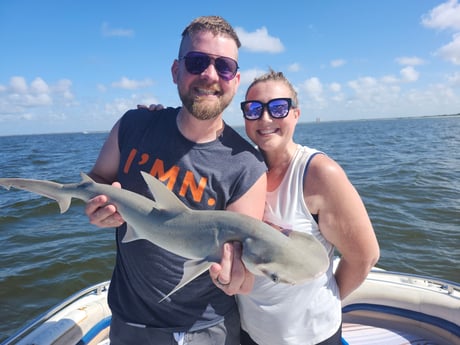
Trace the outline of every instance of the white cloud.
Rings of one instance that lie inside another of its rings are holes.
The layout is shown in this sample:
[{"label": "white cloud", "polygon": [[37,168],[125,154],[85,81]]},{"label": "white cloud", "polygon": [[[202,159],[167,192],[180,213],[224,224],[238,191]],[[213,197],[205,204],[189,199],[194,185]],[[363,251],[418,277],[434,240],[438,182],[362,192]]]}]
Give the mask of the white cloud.
[{"label": "white cloud", "polygon": [[257,52],[261,52],[278,53],[284,51],[284,47],[280,39],[275,37],[270,36],[266,27],[262,27],[254,32],[246,32],[242,27],[236,27],[235,30],[241,42],[242,47],[250,51]]},{"label": "white cloud", "polygon": [[331,67],[335,68],[343,66],[345,63],[346,65],[346,61],[342,59],[335,59],[330,62]]},{"label": "white cloud", "polygon": [[338,83],[332,83],[329,85],[329,89],[333,92],[340,92],[341,90],[341,85]]},{"label": "white cloud", "polygon": [[14,118],[31,119],[36,117],[38,113],[42,113],[42,110],[38,111],[38,109],[42,109],[49,106],[63,105],[65,106],[69,104],[69,100],[73,100],[73,95],[71,89],[72,84],[70,80],[60,80],[54,84],[50,84],[38,76],[29,84],[24,77],[20,76],[11,77],[8,85],[1,85],[0,102],[0,118],[3,120],[14,117]]},{"label": "white cloud", "polygon": [[72,81],[67,79],[61,79],[51,88],[53,92],[54,92],[61,95],[64,99],[69,100],[73,100],[74,96],[71,90],[72,85]]},{"label": "white cloud", "polygon": [[341,84],[334,82],[329,85],[329,89],[332,93],[331,98],[332,101],[339,103],[344,101],[345,97],[344,93],[342,92],[342,88]]},{"label": "white cloud", "polygon": [[153,85],[153,81],[151,79],[147,78],[143,80],[133,80],[129,79],[126,77],[122,77],[120,81],[113,82],[111,85],[112,87],[117,88],[132,90],[149,87],[149,86]]},{"label": "white cloud", "polygon": [[25,94],[28,90],[27,83],[24,77],[15,76],[10,78],[10,88],[13,93]]},{"label": "white cloud", "polygon": [[105,107],[105,111],[110,114],[122,114],[133,107],[133,105],[132,100],[131,100],[124,98],[116,98],[118,99],[113,99],[110,103],[106,103]]},{"label": "white cloud", "polygon": [[[267,72],[266,70],[254,69],[248,69],[250,70],[241,71],[241,73],[240,84],[243,85],[248,85],[252,83],[256,77],[258,77],[262,75]],[[241,89],[241,86],[240,85],[240,89]]]},{"label": "white cloud", "polygon": [[430,28],[441,29],[441,30],[446,29],[460,30],[460,7],[456,0],[449,0],[432,9],[429,13],[422,16],[422,24],[425,26]]},{"label": "white cloud", "polygon": [[[449,113],[449,110],[445,111],[442,109],[446,109],[446,106],[450,108],[455,105],[460,106],[459,98],[451,88],[442,84],[434,84],[436,85],[431,85],[427,88],[422,90],[413,90],[409,91],[405,98],[410,104],[414,111],[422,111],[427,114],[437,115]],[[450,113],[452,113],[451,109]]]},{"label": "white cloud", "polygon": [[401,65],[412,66],[422,65],[426,62],[423,59],[419,58],[414,56],[415,57],[400,57],[395,59],[397,63]]},{"label": "white cloud", "polygon": [[106,86],[102,84],[98,84],[97,87],[97,88],[100,92],[105,93],[107,91],[107,87]]},{"label": "white cloud", "polygon": [[453,36],[453,40],[451,42],[444,46],[439,49],[436,54],[440,56],[444,59],[456,65],[460,65],[460,33],[458,33]]},{"label": "white cloud", "polygon": [[[422,16],[422,24],[428,27],[443,30],[449,29],[455,31],[460,30],[460,6],[456,0],[450,0],[432,9],[428,14]],[[456,65],[460,65],[460,33],[455,33],[451,42],[439,48],[436,54],[442,58]]]},{"label": "white cloud", "polygon": [[418,80],[419,76],[419,72],[418,72],[411,66],[409,66],[402,69],[401,69],[400,73],[404,82],[414,82]]},{"label": "white cloud", "polygon": [[117,98],[112,100],[108,103],[105,104],[105,111],[108,115],[116,117],[135,107],[136,104],[148,105],[153,104],[160,104],[160,102],[155,98],[151,96],[133,94],[129,97],[121,98]]},{"label": "white cloud", "polygon": [[383,77],[382,78],[382,82],[386,84],[394,84],[399,82],[399,79],[392,75],[387,75]]},{"label": "white cloud", "polygon": [[299,63],[293,63],[288,66],[288,71],[293,72],[297,72],[301,70],[301,67]]},{"label": "white cloud", "polygon": [[460,72],[455,72],[452,74],[447,76],[447,78],[446,78],[449,84],[455,87],[458,86],[460,86]]},{"label": "white cloud", "polygon": [[348,87],[350,87],[353,92],[350,96],[353,102],[352,103],[353,109],[365,112],[371,112],[380,113],[385,111],[385,108],[392,108],[398,101],[400,94],[400,88],[398,85],[385,83],[373,77],[362,77],[348,82]]},{"label": "white cloud", "polygon": [[34,94],[42,94],[47,93],[49,92],[49,88],[47,84],[44,80],[40,78],[37,78],[31,82],[30,88],[30,92]]},{"label": "white cloud", "polygon": [[363,77],[349,82],[348,81],[348,86],[355,90],[356,91],[368,89],[372,89],[373,88],[378,84],[376,79],[372,77]]},{"label": "white cloud", "polygon": [[317,102],[322,102],[323,100],[322,93],[323,95],[323,86],[320,80],[316,77],[312,77],[304,81],[300,87],[300,89],[306,92],[307,96]]},{"label": "white cloud", "polygon": [[107,22],[104,22],[101,28],[101,32],[102,36],[107,37],[130,37],[134,36],[134,30],[130,29],[115,28],[111,28]]}]

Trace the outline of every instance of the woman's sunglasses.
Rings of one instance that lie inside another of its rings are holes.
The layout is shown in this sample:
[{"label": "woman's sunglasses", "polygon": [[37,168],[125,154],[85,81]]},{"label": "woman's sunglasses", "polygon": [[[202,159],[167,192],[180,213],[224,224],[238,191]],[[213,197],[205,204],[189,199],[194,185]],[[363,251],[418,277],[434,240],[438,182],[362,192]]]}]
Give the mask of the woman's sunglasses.
[{"label": "woman's sunglasses", "polygon": [[226,81],[232,80],[235,76],[239,67],[238,66],[238,62],[228,57],[212,57],[206,53],[191,51],[184,56],[179,59],[181,60],[185,60],[185,64],[186,70],[190,73],[195,75],[199,75],[207,69],[212,62],[219,76]]},{"label": "woman's sunglasses", "polygon": [[262,115],[265,107],[267,110],[269,115],[274,118],[277,119],[283,118],[287,116],[289,112],[291,107],[296,107],[292,103],[292,98],[275,98],[265,103],[258,101],[252,100],[241,102],[241,108],[243,112],[244,118],[248,120],[255,120],[259,119]]}]

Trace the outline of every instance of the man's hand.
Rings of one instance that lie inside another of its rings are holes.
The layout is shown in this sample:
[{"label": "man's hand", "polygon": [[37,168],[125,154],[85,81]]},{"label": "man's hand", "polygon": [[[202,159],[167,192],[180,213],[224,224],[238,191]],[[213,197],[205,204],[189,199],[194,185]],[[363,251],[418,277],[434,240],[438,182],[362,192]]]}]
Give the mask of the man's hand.
[{"label": "man's hand", "polygon": [[138,104],[137,107],[137,109],[147,109],[151,111],[156,111],[165,109],[163,108],[165,107],[161,104],[150,104],[147,108],[147,106],[142,104]]},{"label": "man's hand", "polygon": [[223,247],[222,259],[220,264],[213,264],[210,268],[210,276],[216,286],[218,287],[228,295],[243,294],[247,294],[252,290],[254,282],[254,275],[246,269],[241,259],[242,251],[242,244],[236,241],[232,243],[225,243]]},{"label": "man's hand", "polygon": [[[89,219],[90,223],[99,227],[118,227],[124,223],[124,220],[118,212],[115,206],[111,204],[107,204],[108,200],[107,196],[103,195],[99,195],[88,201],[85,208],[85,212]],[[122,188],[119,182],[115,182],[111,185],[118,188]]]}]

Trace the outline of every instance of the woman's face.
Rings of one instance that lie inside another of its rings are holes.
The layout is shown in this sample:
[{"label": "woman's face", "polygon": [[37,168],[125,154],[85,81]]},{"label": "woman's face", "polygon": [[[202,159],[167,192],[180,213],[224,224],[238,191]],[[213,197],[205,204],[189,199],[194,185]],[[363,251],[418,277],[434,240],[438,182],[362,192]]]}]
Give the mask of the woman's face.
[{"label": "woman's face", "polygon": [[[287,116],[279,119],[271,117],[265,107],[261,117],[256,120],[245,120],[245,128],[248,136],[262,151],[267,152],[281,150],[292,142],[293,135],[300,113],[299,109],[291,107]],[[271,81],[260,82],[256,83],[249,91],[245,100],[256,100],[265,103],[275,98],[291,98],[293,97],[287,85],[281,81]]]}]

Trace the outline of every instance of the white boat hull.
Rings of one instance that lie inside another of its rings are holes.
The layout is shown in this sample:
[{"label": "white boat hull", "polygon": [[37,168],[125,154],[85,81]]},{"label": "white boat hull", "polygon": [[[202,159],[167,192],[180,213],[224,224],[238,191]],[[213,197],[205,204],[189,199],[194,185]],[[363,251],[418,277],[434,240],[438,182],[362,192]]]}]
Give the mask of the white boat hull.
[{"label": "white boat hull", "polygon": [[[351,345],[392,345],[415,344],[460,345],[460,285],[456,283],[433,279],[425,277],[377,270],[371,271],[365,282],[355,291],[343,301],[343,338]],[[30,323],[6,340],[2,345],[16,344],[21,345],[67,345],[72,344],[109,345],[108,336],[111,314],[107,304],[107,293],[109,282],[105,282],[84,290],[76,294]]]}]

